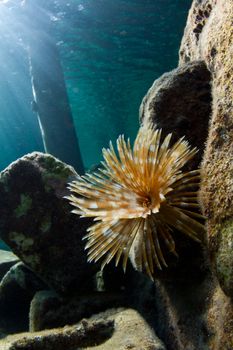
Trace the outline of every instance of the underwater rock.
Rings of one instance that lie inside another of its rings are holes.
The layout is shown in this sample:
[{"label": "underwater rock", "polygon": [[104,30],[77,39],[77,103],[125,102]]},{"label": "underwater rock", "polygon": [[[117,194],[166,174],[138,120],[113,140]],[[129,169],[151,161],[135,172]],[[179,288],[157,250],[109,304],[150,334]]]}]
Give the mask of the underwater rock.
[{"label": "underwater rock", "polygon": [[208,324],[209,332],[209,350],[229,350],[233,349],[233,334],[232,330],[233,316],[233,304],[230,298],[226,298],[226,296],[221,289],[218,284],[209,298],[208,303],[209,307],[206,319]]},{"label": "underwater rock", "polygon": [[[228,220],[223,224],[216,227],[216,231],[214,231],[218,233],[218,244],[217,251],[215,255],[215,266],[220,285],[227,295],[230,295],[233,299],[233,256],[232,258],[233,250],[233,218],[230,220]],[[218,232],[218,227],[220,231]]]},{"label": "underwater rock", "polygon": [[[204,274],[199,275],[199,270],[189,270],[187,266],[187,270],[183,269],[186,279],[174,273],[174,278],[160,280],[156,279],[154,283],[148,279],[145,275],[141,274],[131,282],[131,294],[130,298],[131,302],[130,307],[135,308],[142,314],[158,336],[164,343],[169,350],[197,350],[210,349],[207,345],[211,335],[211,328],[207,321],[207,312],[211,302],[212,292],[215,288],[216,282],[213,275],[208,271]],[[187,255],[191,252],[188,249]]]},{"label": "underwater rock", "polygon": [[200,197],[204,213],[207,218],[207,225],[210,256],[214,272],[224,293],[222,293],[218,285],[212,294],[210,308],[208,312],[208,321],[211,326],[212,330],[209,340],[209,346],[211,350],[233,349],[233,256],[232,252],[233,242],[233,156],[233,55],[232,47],[233,37],[232,25],[233,21],[233,0],[208,0],[202,1],[194,0],[190,11],[180,49],[180,64],[198,60],[204,60],[212,76],[212,114],[204,157],[202,164],[202,177]]},{"label": "underwater rock", "polygon": [[85,349],[90,346],[98,344],[103,342],[110,337],[113,331],[113,321],[111,320],[90,321],[84,319],[79,324],[72,326],[68,326],[61,328],[32,333],[24,333],[18,336],[10,336],[0,341],[0,347],[6,350],[55,350],[68,350],[81,349],[79,348]]},{"label": "underwater rock", "polygon": [[[204,33],[209,25],[209,20],[210,14],[212,17],[212,11],[216,4],[216,0],[194,0],[191,7],[187,21],[182,40],[179,54],[180,56],[180,64],[182,64],[198,60],[206,60],[201,51],[202,42],[204,36],[208,38],[208,34]],[[219,3],[221,3],[221,7],[224,6],[224,2],[230,4],[231,0],[220,0]],[[220,11],[218,16],[222,16],[222,11]],[[214,49],[212,53],[213,55],[215,50]]]},{"label": "underwater rock", "polygon": [[[29,316],[29,331],[32,332],[41,330],[46,329],[55,328],[57,325],[52,325],[54,324],[46,319],[53,316],[53,311],[57,312],[57,308],[58,308],[61,301],[60,297],[54,291],[50,290],[44,290],[36,293],[33,298],[31,302]],[[58,323],[59,326],[64,326],[65,324],[69,324],[69,322],[63,324],[59,324],[59,320]],[[63,317],[65,316],[63,313]]]},{"label": "underwater rock", "polygon": [[98,264],[88,264],[84,247],[85,243],[82,239],[91,221],[87,219],[82,219],[70,213],[71,208],[68,202],[63,197],[68,194],[67,183],[76,177],[76,173],[73,168],[69,166],[48,154],[34,152],[23,157],[11,164],[0,174],[0,231],[1,237],[21,260],[45,282],[50,288],[54,288],[59,293],[76,293],[93,285],[93,277],[98,268]]},{"label": "underwater rock", "polygon": [[166,350],[165,346],[158,338],[143,317],[137,311],[130,309],[111,309],[103,313],[95,315],[89,319],[84,319],[76,325],[33,333],[23,334],[16,337],[10,336],[0,342],[0,346],[5,346],[3,350],[50,350],[54,349],[59,350],[71,350],[80,348],[84,349],[101,350],[122,350],[131,349]]},{"label": "underwater rock", "polygon": [[11,252],[9,251],[1,250],[0,248],[0,282],[1,280],[10,268],[18,262],[19,262],[19,258]]},{"label": "underwater rock", "polygon": [[[185,32],[180,51],[180,63],[198,59],[204,60],[213,77],[212,84],[212,94],[213,98],[212,113],[212,117],[207,144],[202,165],[203,170],[200,196],[202,203],[204,213],[207,217],[207,223],[210,253],[221,286],[225,293],[233,298],[233,289],[232,285],[233,277],[233,256],[232,252],[233,242],[233,163],[233,64],[233,53],[232,49],[233,35],[232,25],[233,19],[233,4],[232,0],[209,0],[207,1],[194,1],[189,15]],[[197,27],[201,29],[197,33]]]},{"label": "underwater rock", "polygon": [[[179,136],[186,135],[189,142],[204,151],[204,155],[201,190],[200,195],[204,213],[207,218],[207,224],[210,254],[215,269],[209,266],[207,253],[203,255],[203,259],[197,259],[198,253],[194,246],[186,247],[186,260],[180,254],[177,270],[170,279],[155,280],[156,287],[154,293],[143,286],[133,288],[137,294],[137,304],[144,305],[145,314],[149,317],[149,310],[146,303],[153,305],[154,314],[151,319],[157,334],[165,343],[168,348],[181,350],[192,349],[229,350],[233,348],[233,304],[231,300],[233,295],[233,257],[232,253],[233,241],[233,164],[232,160],[233,150],[233,56],[232,46],[233,38],[232,24],[233,20],[233,2],[229,0],[195,0],[192,5],[180,50],[180,66],[177,71],[183,70],[187,67],[196,67],[198,72],[198,63],[203,66],[208,76],[207,81],[198,87],[198,80],[190,79],[190,88],[184,89],[181,94],[177,84],[177,102],[167,99],[167,82],[169,78],[165,75],[156,81],[162,84],[157,86],[156,95],[151,90],[145,98],[141,106],[140,116],[142,122],[151,120],[158,126],[170,132],[175,128]],[[209,98],[201,100],[206,106],[206,111],[200,119],[192,118],[191,109],[187,116],[191,115],[188,125],[179,126],[179,119],[174,119],[180,110],[179,102],[183,103],[182,94],[187,97],[187,103],[183,107],[184,114],[189,108],[189,98],[196,103],[192,104],[196,114],[199,114],[199,91],[203,87],[203,92],[208,90]],[[168,104],[168,110],[174,108],[173,119],[168,119],[165,108]],[[158,100],[160,109],[153,111],[154,103],[153,98]],[[189,89],[194,89],[194,98],[188,97]],[[218,281],[224,291],[229,297],[222,292],[219,286]],[[198,267],[198,260],[204,268]],[[190,138],[190,131],[195,143]],[[192,263],[187,264],[189,257]],[[160,106],[164,106],[164,112]],[[202,269],[203,273],[199,274]]]},{"label": "underwater rock", "polygon": [[158,128],[162,128],[165,135],[172,132],[176,140],[183,136],[187,139],[192,146],[195,146],[200,150],[191,163],[193,167],[197,167],[201,160],[207,135],[209,119],[211,111],[211,87],[210,85],[211,75],[203,61],[195,61],[181,66],[163,75],[155,81],[143,99],[140,108],[140,121],[144,123],[152,122]]},{"label": "underwater rock", "polygon": [[35,276],[33,272],[28,269],[23,263],[18,263],[9,270],[2,280],[0,284],[0,325],[1,331],[4,330],[4,333],[8,334],[14,332],[21,332],[29,329],[29,313],[30,303],[36,291],[40,290],[45,288],[44,284]]},{"label": "underwater rock", "polygon": [[62,327],[68,324],[70,325],[79,322],[82,318],[86,318],[98,312],[104,311],[109,308],[124,306],[126,303],[124,294],[113,294],[98,292],[86,295],[81,295],[71,298],[61,298],[54,292],[44,290],[46,291],[40,291],[36,293],[31,303],[29,318],[30,318],[30,325],[29,330],[33,332],[57,327]]}]

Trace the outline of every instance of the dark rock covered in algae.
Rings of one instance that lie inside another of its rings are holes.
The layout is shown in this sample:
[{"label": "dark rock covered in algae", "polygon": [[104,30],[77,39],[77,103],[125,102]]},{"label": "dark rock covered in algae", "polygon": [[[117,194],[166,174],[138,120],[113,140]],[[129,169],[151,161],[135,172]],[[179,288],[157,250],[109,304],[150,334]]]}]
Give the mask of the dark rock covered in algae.
[{"label": "dark rock covered in algae", "polygon": [[60,293],[71,293],[79,291],[92,283],[92,279],[97,269],[96,265],[87,263],[84,247],[85,243],[81,240],[89,225],[88,220],[80,219],[70,213],[71,209],[68,202],[63,198],[67,193],[67,183],[77,175],[74,169],[50,155],[39,153],[34,153],[24,156],[13,163],[1,173],[0,180],[0,233],[2,238],[17,256],[48,285]]},{"label": "dark rock covered in algae", "polygon": [[178,140],[183,135],[193,147],[196,147],[200,150],[191,163],[193,168],[197,167],[201,160],[208,131],[208,127],[211,110],[211,76],[204,61],[195,61],[183,65],[163,75],[155,81],[143,99],[140,108],[140,120],[144,123],[152,122],[158,129],[162,128],[164,135],[172,132],[174,140]]},{"label": "dark rock covered in algae", "polygon": [[39,278],[29,269],[21,262],[19,262],[10,268],[9,270],[2,279],[0,283],[0,338],[3,334],[16,333],[28,330],[30,302],[36,292],[40,290],[45,288],[45,286]]}]

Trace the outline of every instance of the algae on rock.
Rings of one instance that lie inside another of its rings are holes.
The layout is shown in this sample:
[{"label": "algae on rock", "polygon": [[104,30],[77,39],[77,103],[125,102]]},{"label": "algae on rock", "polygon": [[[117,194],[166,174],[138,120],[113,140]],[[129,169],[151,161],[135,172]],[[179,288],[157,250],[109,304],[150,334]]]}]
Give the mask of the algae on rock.
[{"label": "algae on rock", "polygon": [[[206,148],[202,165],[202,180],[200,196],[204,212],[207,217],[207,223],[210,251],[217,268],[217,274],[225,293],[233,297],[232,288],[224,277],[226,273],[233,280],[233,255],[229,252],[226,263],[222,254],[224,242],[231,245],[233,244],[233,236],[231,236],[230,241],[223,238],[226,232],[226,226],[229,230],[233,230],[232,220],[233,216],[233,105],[233,29],[232,25],[233,21],[233,4],[232,0],[209,0],[207,1],[194,1],[189,16],[181,46],[180,53],[180,64],[198,59],[204,60],[212,76],[212,94],[213,98],[212,111],[212,117],[210,125]],[[199,33],[196,29],[199,23]]]}]

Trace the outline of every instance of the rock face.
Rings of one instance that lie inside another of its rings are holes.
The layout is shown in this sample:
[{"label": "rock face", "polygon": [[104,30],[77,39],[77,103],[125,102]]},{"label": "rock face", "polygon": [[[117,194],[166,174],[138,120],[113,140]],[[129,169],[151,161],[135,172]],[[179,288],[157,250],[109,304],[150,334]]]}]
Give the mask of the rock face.
[{"label": "rock face", "polygon": [[[176,279],[157,283],[156,298],[159,305],[158,310],[163,328],[155,328],[161,339],[165,340],[169,349],[173,349],[174,343],[176,349],[192,349],[229,350],[233,348],[233,257],[232,253],[233,241],[233,91],[233,0],[194,0],[190,11],[181,46],[179,68],[157,80],[147,94],[141,106],[140,118],[144,122],[151,121],[168,131],[175,129],[178,137],[185,135],[192,144],[196,142],[203,144],[197,146],[205,151],[202,162],[202,178],[200,194],[200,199],[204,213],[207,218],[208,250],[211,260],[211,266],[208,273],[208,259],[206,255],[206,275],[199,276],[199,268],[197,268],[197,277],[189,281]],[[209,96],[212,95],[212,101],[207,99],[201,100],[202,92],[207,91],[204,82],[204,78],[198,88],[198,80],[193,77],[189,79],[190,87],[182,90],[183,81],[179,72],[184,72],[189,76],[191,67],[196,67],[198,73],[198,64],[205,67],[210,85]],[[181,111],[189,111],[190,123],[183,126],[180,120]],[[192,115],[189,100],[196,101],[196,111]],[[204,115],[208,113],[206,125],[202,124]],[[174,119],[170,117],[172,108],[168,105],[172,102]],[[177,100],[169,98],[176,95]],[[191,277],[193,272],[188,267]],[[182,104],[186,98],[187,104]],[[142,293],[146,296],[146,289]],[[193,257],[196,261],[196,252]],[[190,251],[194,252],[191,246]]]},{"label": "rock face", "polygon": [[192,4],[180,50],[180,64],[203,59],[212,76],[212,113],[207,143],[202,164],[202,179],[200,197],[204,213],[207,218],[207,226],[211,261],[221,287],[225,294],[221,293],[218,286],[212,295],[207,320],[211,329],[209,345],[210,349],[233,349],[233,257],[232,253],[233,241],[233,116],[233,52],[232,48],[233,42],[233,0],[195,0]]},{"label": "rock face", "polygon": [[18,263],[13,266],[10,269],[3,278],[0,284],[0,331],[2,335],[17,332],[27,331],[29,328],[29,311],[31,299],[32,299],[34,294],[45,287],[41,280],[40,280],[34,275],[32,271],[27,268],[23,263]]},{"label": "rock face", "polygon": [[129,309],[112,309],[104,313],[95,315],[90,319],[83,320],[78,324],[73,326],[55,329],[36,333],[19,335],[18,337],[9,337],[0,342],[0,346],[7,350],[25,350],[29,349],[34,350],[70,350],[82,348],[82,349],[103,350],[124,350],[128,349],[159,350],[166,350],[165,346],[156,336],[153,331],[147,323],[135,310]]},{"label": "rock face", "polygon": [[204,144],[207,136],[209,119],[211,111],[211,91],[210,82],[211,78],[210,73],[203,61],[197,61],[182,65],[178,68],[163,75],[155,81],[144,98],[140,107],[140,121],[144,123],[151,122],[159,128],[162,128],[165,136],[172,131],[175,140],[184,135],[191,145],[197,147],[200,151],[193,162],[193,167],[196,167],[200,163],[204,148]]},{"label": "rock face", "polygon": [[125,304],[126,306],[126,297],[123,293],[119,294],[94,292],[87,295],[79,295],[78,297],[68,298],[61,298],[55,292],[43,290],[36,293],[31,303],[29,317],[29,329],[31,332],[58,327],[62,327],[68,324],[73,324],[79,322],[82,318],[86,318],[98,312],[114,307],[121,307]]},{"label": "rock face", "polygon": [[213,98],[212,115],[208,138],[202,166],[203,170],[201,189],[201,199],[204,212],[207,218],[209,242],[210,250],[220,284],[226,294],[233,297],[233,257],[232,253],[233,241],[233,208],[232,204],[233,200],[233,107],[233,32],[232,28],[233,14],[233,4],[232,0],[206,0],[204,1],[194,1],[189,16],[180,51],[180,64],[199,59],[204,60],[212,76],[212,94]]},{"label": "rock face", "polygon": [[112,320],[102,320],[94,322],[86,320],[84,320],[79,324],[68,327],[53,329],[50,331],[47,330],[42,332],[24,334],[16,336],[10,336],[0,342],[1,349],[8,350],[54,350],[52,349],[61,350],[67,350],[80,349],[80,345],[84,350],[88,347],[93,345],[93,341],[98,344],[104,341],[110,337],[113,331],[114,327]]},{"label": "rock face", "polygon": [[49,286],[59,293],[75,293],[92,284],[92,279],[98,266],[87,262],[82,238],[89,224],[88,220],[80,219],[71,213],[71,208],[67,200],[63,198],[67,191],[66,187],[68,182],[72,180],[76,174],[72,167],[66,165],[50,155],[39,153],[31,153],[13,163],[1,173],[0,180],[0,227],[1,237],[21,260]]}]

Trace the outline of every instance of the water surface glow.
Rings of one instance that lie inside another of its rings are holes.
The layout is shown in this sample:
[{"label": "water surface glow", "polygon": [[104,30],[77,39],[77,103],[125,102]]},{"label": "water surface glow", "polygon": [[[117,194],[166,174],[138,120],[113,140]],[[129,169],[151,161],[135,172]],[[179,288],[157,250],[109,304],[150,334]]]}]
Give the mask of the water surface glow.
[{"label": "water surface glow", "polygon": [[[122,133],[134,140],[138,127],[138,109],[143,96],[156,78],[177,65],[179,45],[191,0],[144,0],[82,0],[58,1],[33,0],[36,16],[42,9],[51,22],[53,33],[53,39],[57,46],[64,71],[65,80],[85,167],[89,168],[100,161],[102,147],[107,147],[109,139],[115,139]],[[33,150],[44,150],[36,115],[31,109],[32,96],[27,53],[27,38],[31,33],[31,23],[25,16],[24,9],[28,1],[10,0],[1,2],[1,44],[0,57],[1,61],[0,104],[0,143],[2,151],[0,155],[0,169],[4,168],[13,160]],[[41,29],[43,32],[43,18],[41,18]],[[49,66],[43,68],[49,70]]]}]

